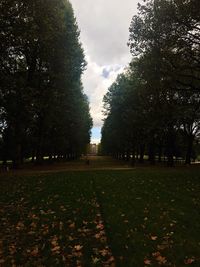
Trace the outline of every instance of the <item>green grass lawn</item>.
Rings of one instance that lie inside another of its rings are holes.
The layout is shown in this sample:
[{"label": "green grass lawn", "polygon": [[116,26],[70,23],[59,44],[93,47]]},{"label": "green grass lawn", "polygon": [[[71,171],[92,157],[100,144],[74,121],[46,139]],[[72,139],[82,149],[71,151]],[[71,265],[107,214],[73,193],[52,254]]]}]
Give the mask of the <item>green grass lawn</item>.
[{"label": "green grass lawn", "polygon": [[186,168],[181,167],[176,169],[168,169],[148,168],[120,171],[97,171],[67,172],[29,176],[0,176],[0,266],[83,266],[87,267],[94,266],[118,266],[122,267],[163,266],[200,266],[200,167]]}]

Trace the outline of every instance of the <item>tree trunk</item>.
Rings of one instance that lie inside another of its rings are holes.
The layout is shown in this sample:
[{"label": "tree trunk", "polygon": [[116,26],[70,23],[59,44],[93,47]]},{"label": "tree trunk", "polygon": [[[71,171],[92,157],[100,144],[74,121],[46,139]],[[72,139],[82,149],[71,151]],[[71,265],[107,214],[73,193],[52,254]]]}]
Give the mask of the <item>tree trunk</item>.
[{"label": "tree trunk", "polygon": [[143,145],[140,145],[140,157],[139,161],[140,163],[144,163],[144,155],[145,149],[145,145],[141,144]]},{"label": "tree trunk", "polygon": [[32,153],[31,162],[34,163],[35,157],[35,152],[33,150]]},{"label": "tree trunk", "polygon": [[167,164],[169,167],[173,167],[174,165],[173,153],[169,153],[168,156],[168,160]]},{"label": "tree trunk", "polygon": [[188,138],[187,150],[186,154],[185,163],[186,164],[190,165],[191,163],[192,150],[193,146],[194,137],[193,135],[189,135]]},{"label": "tree trunk", "polygon": [[21,148],[21,144],[17,144],[16,146],[15,153],[13,160],[13,167],[14,169],[18,169],[20,167],[21,161],[21,151],[22,153]]},{"label": "tree trunk", "polygon": [[126,160],[129,161],[130,159],[130,151],[127,151],[127,155]]},{"label": "tree trunk", "polygon": [[37,142],[36,157],[36,164],[42,164],[43,160],[43,151],[42,151],[44,135],[43,132],[43,120],[42,116],[39,117],[38,128],[38,133]]},{"label": "tree trunk", "polygon": [[131,165],[134,166],[135,164],[135,148],[133,146],[132,152]]},{"label": "tree trunk", "polygon": [[151,143],[149,146],[149,161],[151,165],[155,165],[155,150],[154,143]]},{"label": "tree trunk", "polygon": [[175,138],[175,133],[173,131],[173,126],[172,129],[169,130],[167,138],[167,164],[169,167],[173,167],[174,165],[174,154]]},{"label": "tree trunk", "polygon": [[160,144],[158,154],[158,162],[161,163],[162,161],[162,146]]}]

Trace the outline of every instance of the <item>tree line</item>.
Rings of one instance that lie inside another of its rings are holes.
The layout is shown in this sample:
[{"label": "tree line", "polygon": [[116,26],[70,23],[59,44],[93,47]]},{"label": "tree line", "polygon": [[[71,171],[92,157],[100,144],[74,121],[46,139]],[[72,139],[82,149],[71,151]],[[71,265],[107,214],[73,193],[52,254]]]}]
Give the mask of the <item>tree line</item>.
[{"label": "tree line", "polygon": [[92,120],[89,111],[88,99],[84,93],[81,81],[81,76],[86,67],[86,63],[82,46],[80,42],[79,31],[74,15],[72,6],[68,0],[1,0],[0,3],[0,158],[5,164],[8,160],[12,160],[14,167],[18,166],[26,158],[31,158],[40,164],[46,155],[51,159],[55,157],[59,158],[72,159],[81,154],[86,148],[86,144],[90,142],[90,132],[92,125]]},{"label": "tree line", "polygon": [[124,72],[117,77],[116,81],[112,84],[104,98],[104,110],[105,118],[102,130],[102,148],[104,153],[128,160],[131,158],[134,164],[136,157],[140,162],[144,162],[144,156],[147,155],[150,162],[154,164],[156,159],[161,162],[165,158],[169,166],[173,166],[175,157],[184,159],[186,164],[190,164],[192,158],[195,158],[200,151],[198,143],[200,140],[200,23],[199,0],[145,0],[138,5],[138,13],[132,19],[129,31],[129,45],[132,56],[132,61]]}]

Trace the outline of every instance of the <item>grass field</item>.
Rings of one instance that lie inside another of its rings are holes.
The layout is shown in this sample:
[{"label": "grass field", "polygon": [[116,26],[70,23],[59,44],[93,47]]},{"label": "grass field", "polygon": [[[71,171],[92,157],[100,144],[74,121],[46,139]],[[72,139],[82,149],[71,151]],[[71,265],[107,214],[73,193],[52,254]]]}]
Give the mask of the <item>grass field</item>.
[{"label": "grass field", "polygon": [[81,171],[34,175],[0,176],[0,266],[83,266],[87,267],[94,266],[118,266],[123,267],[162,266],[200,266],[200,168],[195,166],[191,168],[164,169],[158,168],[140,168],[132,170]]}]

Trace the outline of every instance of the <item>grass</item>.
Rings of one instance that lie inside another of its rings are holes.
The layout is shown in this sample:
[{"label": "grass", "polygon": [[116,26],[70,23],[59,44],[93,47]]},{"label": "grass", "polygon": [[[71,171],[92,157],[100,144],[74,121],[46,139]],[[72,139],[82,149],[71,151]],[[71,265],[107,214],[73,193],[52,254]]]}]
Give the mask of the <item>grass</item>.
[{"label": "grass", "polygon": [[180,267],[190,265],[200,267],[200,171],[198,167],[170,169],[164,168],[140,168],[133,170],[82,171],[45,174],[34,176],[9,176],[0,178],[0,266],[104,266],[134,267],[149,266],[176,266]]}]

